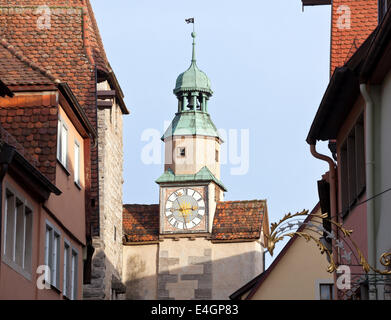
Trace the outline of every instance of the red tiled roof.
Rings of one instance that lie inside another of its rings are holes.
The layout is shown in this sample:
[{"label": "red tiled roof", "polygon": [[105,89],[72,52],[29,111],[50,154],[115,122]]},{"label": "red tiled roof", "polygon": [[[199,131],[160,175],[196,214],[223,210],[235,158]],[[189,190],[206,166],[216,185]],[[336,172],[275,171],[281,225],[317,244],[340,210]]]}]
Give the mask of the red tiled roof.
[{"label": "red tiled roof", "polygon": [[212,232],[212,240],[244,240],[259,239],[261,235],[263,218],[266,212],[266,201],[258,200],[252,201],[241,201],[229,202],[231,201],[219,202],[217,205]]},{"label": "red tiled roof", "polygon": [[[253,240],[261,238],[262,224],[266,211],[266,201],[254,201],[220,202],[217,206],[212,233],[211,240],[221,241],[244,240]],[[123,218],[123,226],[125,237],[127,242],[146,242],[159,240],[159,205],[139,205],[124,205]]]},{"label": "red tiled roof", "polygon": [[[68,84],[86,113],[93,127],[97,128],[97,114],[96,95],[97,69],[111,74],[111,69],[108,63],[93,12],[89,0],[0,0],[0,37],[5,39],[32,62],[51,73],[56,78]],[[96,204],[91,218],[93,234],[97,235],[99,231],[99,207],[98,152],[97,148],[91,148],[91,188],[89,194],[91,199],[94,199]],[[39,6],[48,6],[50,10],[50,20],[45,20],[42,11],[37,10]],[[48,28],[38,28],[46,25]]]},{"label": "red tiled roof", "polygon": [[[49,71],[63,82],[67,82],[92,121],[95,120],[95,74],[94,69],[88,58],[84,40],[83,19],[82,0],[55,1],[51,0],[45,1],[34,0],[28,1],[10,1],[0,0],[2,8],[0,16],[0,26],[3,30],[2,36],[20,52],[32,62]],[[38,24],[41,13],[37,13],[38,5],[58,6],[51,9],[49,29],[39,29]],[[14,10],[11,14],[8,10]],[[27,7],[22,9],[22,5]]]},{"label": "red tiled roof", "polygon": [[[55,182],[57,126],[57,120],[58,114],[56,98],[47,94],[43,95],[19,96],[12,98],[0,98],[0,113],[1,135],[2,140],[13,146],[43,174],[53,183]],[[0,42],[0,74],[2,79],[6,85],[28,86],[33,85],[52,85],[58,82],[51,74],[32,63],[28,59],[18,52],[3,39]]]},{"label": "red tiled roof", "polygon": [[124,205],[123,214],[123,229],[125,237],[127,242],[146,242],[155,241],[159,240],[159,205],[140,205],[134,204],[132,205]]},{"label": "red tiled roof", "polygon": [[13,138],[10,138],[2,131],[2,138],[8,143],[13,146],[28,160],[48,178],[50,182],[55,183],[57,133],[58,110],[55,96],[35,95],[37,96],[6,98],[0,98],[0,105],[5,107],[0,108],[0,122],[5,131],[9,133]]},{"label": "red tiled roof", "polygon": [[2,80],[7,86],[16,85],[18,86],[23,85],[48,85],[53,84],[57,81],[52,75],[35,64],[30,62],[28,58],[17,52],[14,47],[9,44],[4,38],[0,42],[0,76]]},{"label": "red tiled roof", "polygon": [[[335,68],[343,66],[367,38],[377,26],[378,22],[378,0],[334,0],[332,10],[332,21],[331,44],[331,74],[334,72]],[[341,28],[341,24],[337,24],[342,21],[342,26],[347,22],[343,19],[345,14],[349,14],[348,7],[350,11],[351,23],[350,28]]]}]

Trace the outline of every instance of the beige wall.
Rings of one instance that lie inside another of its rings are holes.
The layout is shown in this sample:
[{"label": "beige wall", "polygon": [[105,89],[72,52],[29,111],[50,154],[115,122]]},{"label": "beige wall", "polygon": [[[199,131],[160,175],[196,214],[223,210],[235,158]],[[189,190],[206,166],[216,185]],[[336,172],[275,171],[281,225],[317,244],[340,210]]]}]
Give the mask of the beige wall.
[{"label": "beige wall", "polygon": [[297,238],[284,255],[262,284],[251,300],[315,300],[318,295],[316,285],[319,280],[329,281],[333,281],[333,275],[327,272],[328,263],[325,254],[321,255],[320,250],[314,242],[307,242],[302,238]]},{"label": "beige wall", "polygon": [[[220,179],[220,144],[217,139],[212,137],[198,136],[197,137],[189,136],[175,137],[165,139],[165,170],[171,168],[175,174],[194,174],[200,171],[203,167],[207,166],[210,171],[214,174],[216,178]],[[183,158],[178,156],[178,148],[182,148],[186,148],[186,157]],[[216,149],[219,154],[219,161],[216,162]]]},{"label": "beige wall", "polygon": [[213,257],[213,300],[226,300],[231,294],[244,285],[263,272],[263,249],[261,245],[258,241],[251,241],[253,242],[229,243],[217,243],[213,244],[212,259]]},{"label": "beige wall", "polygon": [[[62,165],[57,162],[56,167],[56,187],[62,191],[62,193],[59,197],[52,193],[46,204],[47,208],[57,216],[67,229],[71,230],[78,240],[84,244],[86,243],[85,216],[85,182],[84,159],[84,140],[82,137],[77,131],[63,109],[59,106],[59,115],[63,121],[65,121],[68,128],[68,167],[66,171]],[[79,142],[80,150],[80,189],[74,182],[74,177],[75,159],[74,155],[75,149],[75,141]]]},{"label": "beige wall", "polygon": [[215,213],[216,211],[217,202],[220,201],[224,201],[224,193],[220,187],[218,186],[213,182],[211,182],[208,186],[208,199],[209,209],[208,207],[209,213],[209,232],[211,233],[212,231]]},{"label": "beige wall", "polygon": [[130,300],[153,300],[157,298],[157,264],[156,264],[158,253],[158,244],[153,244],[149,245],[141,245],[137,246],[123,245],[123,281],[127,288],[126,298]]},{"label": "beige wall", "polygon": [[204,237],[191,240],[188,238],[166,239],[159,242],[159,244],[128,246],[124,246],[124,281],[127,286],[127,299],[173,299],[188,300],[192,299],[207,300],[229,299],[230,295],[239,287],[243,285],[262,272],[262,248],[258,242],[227,243],[213,243]]}]

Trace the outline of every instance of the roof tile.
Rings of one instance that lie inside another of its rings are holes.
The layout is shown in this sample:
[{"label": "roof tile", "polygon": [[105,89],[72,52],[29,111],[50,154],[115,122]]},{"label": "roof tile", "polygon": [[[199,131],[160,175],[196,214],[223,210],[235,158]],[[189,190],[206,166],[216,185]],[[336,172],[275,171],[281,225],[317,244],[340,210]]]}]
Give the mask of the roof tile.
[{"label": "roof tile", "polygon": [[212,232],[212,240],[244,240],[259,239],[261,235],[263,218],[266,210],[266,201],[260,200],[254,200],[252,201],[231,201],[219,202],[217,205]]},{"label": "roof tile", "polygon": [[[218,202],[212,230],[212,235],[211,239],[216,241],[249,240],[259,239],[261,235],[263,218],[266,211],[266,201],[256,200],[252,201]],[[123,216],[123,226],[125,237],[127,242],[149,242],[159,240],[159,205],[142,205],[135,204],[131,205],[124,205]]]}]

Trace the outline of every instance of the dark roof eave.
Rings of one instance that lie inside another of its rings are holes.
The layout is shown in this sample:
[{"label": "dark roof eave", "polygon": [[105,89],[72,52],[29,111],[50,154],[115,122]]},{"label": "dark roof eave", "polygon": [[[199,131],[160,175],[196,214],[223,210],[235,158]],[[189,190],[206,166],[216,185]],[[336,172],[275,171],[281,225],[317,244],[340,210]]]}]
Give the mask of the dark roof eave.
[{"label": "dark roof eave", "polygon": [[97,140],[97,133],[95,129],[93,127],[83,109],[80,105],[76,97],[67,83],[59,83],[58,87],[60,91],[71,105],[76,114],[83,126],[89,134],[93,140]]},{"label": "dark roof eave", "polygon": [[265,276],[266,272],[265,271],[253,279],[249,281],[249,282],[229,296],[229,299],[232,300],[240,300],[240,299],[244,294],[252,289],[258,282],[259,281]]},{"label": "dark roof eave", "polygon": [[[376,30],[376,34],[373,42],[370,47],[362,68],[360,75],[360,82],[364,83],[370,80],[373,75],[376,71],[376,69],[381,59],[385,57],[383,55],[386,51],[386,54],[390,55],[389,49],[387,52],[387,47],[389,47],[391,40],[391,10],[388,11],[383,20]],[[390,64],[387,68],[383,68],[379,72],[383,74],[378,77],[381,81],[389,71]]]},{"label": "dark roof eave", "polygon": [[339,130],[351,107],[359,94],[359,81],[357,76],[349,68],[344,66],[335,70],[312,124],[306,140],[309,145],[315,144],[319,140],[325,141],[329,140],[336,139]]},{"label": "dark roof eave", "polygon": [[7,96],[9,97],[13,97],[14,95],[14,94],[0,79],[0,96],[3,97]]},{"label": "dark roof eave", "polygon": [[37,169],[27,160],[12,146],[4,142],[1,152],[1,156],[0,160],[2,163],[6,163],[10,164],[14,162],[24,170],[25,174],[30,176],[44,187],[49,193],[53,193],[56,195],[60,195],[63,193],[52,183]]},{"label": "dark roof eave", "polygon": [[343,67],[336,68],[325,93],[308,135],[307,140],[308,144],[315,144],[317,140],[326,140],[335,139],[338,131],[343,121],[344,117],[346,117],[359,93],[359,86],[360,82],[358,76],[363,68],[363,64],[378,32],[378,28],[376,28],[356,51]]},{"label": "dark roof eave", "polygon": [[104,70],[96,68],[101,76],[109,82],[112,88],[116,91],[116,95],[117,101],[120,107],[123,114],[127,115],[131,114],[130,113],[126,106],[124,99],[124,94],[116,76],[114,72],[111,68],[111,66],[109,66],[109,71]]},{"label": "dark roof eave", "polygon": [[304,6],[311,6],[326,5],[330,5],[332,4],[332,0],[302,0],[303,7]]}]

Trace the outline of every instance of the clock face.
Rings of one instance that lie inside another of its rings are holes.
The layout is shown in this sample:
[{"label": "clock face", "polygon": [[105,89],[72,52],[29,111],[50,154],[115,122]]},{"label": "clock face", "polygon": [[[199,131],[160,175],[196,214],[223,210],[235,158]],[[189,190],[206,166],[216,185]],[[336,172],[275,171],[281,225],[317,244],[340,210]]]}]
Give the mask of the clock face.
[{"label": "clock face", "polygon": [[165,215],[168,222],[174,228],[182,231],[191,230],[198,226],[204,218],[205,214],[205,202],[200,193],[192,189],[188,188],[184,188],[176,191],[171,194],[167,200],[165,207]]}]

